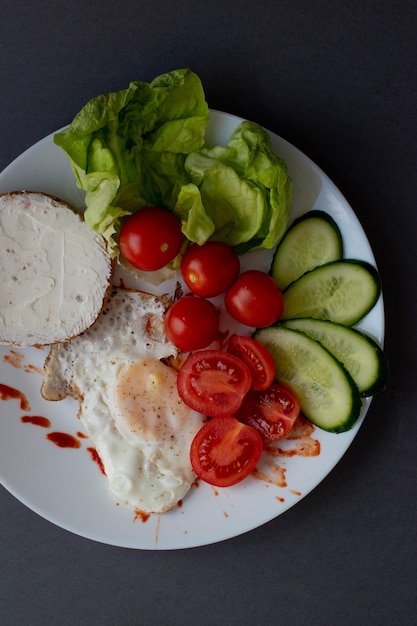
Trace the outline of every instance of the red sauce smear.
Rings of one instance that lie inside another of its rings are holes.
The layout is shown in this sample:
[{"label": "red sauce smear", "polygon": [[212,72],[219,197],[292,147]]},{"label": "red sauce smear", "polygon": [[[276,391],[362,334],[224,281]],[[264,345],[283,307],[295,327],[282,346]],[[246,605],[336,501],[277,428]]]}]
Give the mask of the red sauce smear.
[{"label": "red sauce smear", "polygon": [[88,437],[89,436],[84,433],[80,431],[79,430],[76,434],[78,435],[76,436],[82,439],[87,439]]},{"label": "red sauce smear", "polygon": [[161,514],[158,514],[157,518],[155,536],[155,543],[157,546],[159,539],[159,532],[161,520]]},{"label": "red sauce smear", "polygon": [[320,453],[320,442],[311,437],[316,428],[307,419],[301,416],[296,421],[292,430],[286,438],[286,441],[290,442],[295,441],[294,446],[290,448],[268,447],[267,451],[272,456],[290,457],[295,455],[309,457],[318,456]]},{"label": "red sauce smear", "polygon": [[[257,479],[264,481],[266,483],[273,484],[279,487],[286,487],[287,485],[285,468],[281,467],[276,461],[280,458],[296,456],[309,457],[320,455],[320,442],[311,437],[316,427],[301,415],[296,421],[292,430],[286,438],[274,445],[267,445],[265,448],[261,469],[256,468],[252,475]],[[298,491],[296,495],[301,495]],[[280,442],[282,447],[279,447]]]},{"label": "red sauce smear", "polygon": [[44,369],[40,367],[30,364],[29,364],[23,368],[26,373],[37,373],[43,375],[44,373]]},{"label": "red sauce smear", "polygon": [[136,508],[134,511],[134,522],[139,519],[142,523],[143,523],[147,522],[150,517],[150,513],[148,513]]},{"label": "red sauce smear", "polygon": [[264,461],[264,466],[267,471],[261,471],[258,469],[254,469],[253,476],[257,479],[259,479],[267,483],[274,484],[279,487],[286,487],[287,485],[285,476],[286,470],[280,466],[273,462],[268,459]]},{"label": "red sauce smear", "polygon": [[106,475],[105,469],[102,461],[97,451],[94,447],[88,447],[87,450],[88,451],[90,455],[92,460],[97,464],[100,470],[103,475]]},{"label": "red sauce smear", "polygon": [[[14,350],[10,350],[10,354],[4,356],[3,360],[12,366],[18,369],[22,368],[22,362],[24,358],[24,355]],[[24,371],[27,373],[38,373],[42,375],[44,372],[43,368],[30,364],[24,366]]]},{"label": "red sauce smear", "polygon": [[3,400],[18,399],[20,402],[20,408],[25,411],[31,411],[30,406],[28,401],[25,395],[20,391],[7,385],[0,384],[0,399]]},{"label": "red sauce smear", "polygon": [[11,350],[9,355],[6,355],[3,357],[4,361],[16,368],[21,368],[21,363],[24,358],[24,355],[13,350]]},{"label": "red sauce smear", "polygon": [[45,428],[49,428],[51,425],[51,423],[49,419],[45,417],[36,415],[30,416],[32,415],[25,415],[21,417],[21,422],[24,423],[28,423]]},{"label": "red sauce smear", "polygon": [[66,433],[58,432],[53,432],[46,435],[46,438],[57,446],[63,448],[80,448],[81,444],[77,438],[72,435]]}]

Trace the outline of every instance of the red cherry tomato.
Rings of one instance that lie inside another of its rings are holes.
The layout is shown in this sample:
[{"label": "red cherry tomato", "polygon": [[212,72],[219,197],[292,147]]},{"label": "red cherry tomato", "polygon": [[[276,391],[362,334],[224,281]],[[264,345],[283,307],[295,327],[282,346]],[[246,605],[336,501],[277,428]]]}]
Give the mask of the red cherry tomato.
[{"label": "red cherry tomato", "polygon": [[230,353],[234,354],[243,360],[248,366],[252,374],[252,388],[255,390],[266,390],[272,383],[275,376],[275,366],[273,358],[268,349],[254,339],[250,337],[233,334],[230,338],[227,345],[227,349]]},{"label": "red cherry tomato", "polygon": [[178,373],[177,384],[179,395],[187,406],[207,416],[221,416],[233,414],[239,407],[245,395],[251,387],[251,374],[249,369],[243,361],[236,356],[220,350],[201,350],[188,356]]},{"label": "red cherry tomato", "polygon": [[215,306],[208,300],[192,296],[185,296],[174,302],[168,310],[165,319],[165,331],[168,338],[178,349],[185,352],[204,349],[217,337],[219,330],[219,313]]},{"label": "red cherry tomato", "polygon": [[275,281],[266,273],[256,270],[249,270],[241,274],[227,291],[225,295],[225,306],[230,315],[239,322],[246,325],[259,328],[270,326],[278,321],[282,314],[283,308],[283,296],[281,291]]},{"label": "red cherry tomato", "polygon": [[225,417],[216,417],[207,422],[197,433],[191,445],[190,454],[192,467],[199,478],[210,484],[220,487],[226,487],[231,486],[243,480],[255,469],[263,449],[262,439],[256,430],[240,422],[233,417],[227,416]]},{"label": "red cherry tomato", "polygon": [[250,391],[245,397],[239,410],[234,414],[238,419],[256,429],[265,439],[272,440],[277,440],[282,438],[290,432],[300,412],[300,405],[298,399],[291,391],[281,384],[277,383],[273,383],[266,391]]},{"label": "red cherry tomato", "polygon": [[184,237],[181,231],[181,225],[174,215],[167,210],[156,207],[146,207],[135,212],[124,221],[121,228],[119,242],[121,253],[132,266],[143,271],[153,271],[161,269],[170,263],[180,251]]},{"label": "red cherry tomato", "polygon": [[224,292],[234,281],[239,274],[240,266],[239,258],[233,249],[225,243],[216,241],[209,241],[202,245],[194,245],[187,250],[183,256],[181,262],[181,273],[185,282],[191,291],[198,296],[210,298],[218,295]]}]

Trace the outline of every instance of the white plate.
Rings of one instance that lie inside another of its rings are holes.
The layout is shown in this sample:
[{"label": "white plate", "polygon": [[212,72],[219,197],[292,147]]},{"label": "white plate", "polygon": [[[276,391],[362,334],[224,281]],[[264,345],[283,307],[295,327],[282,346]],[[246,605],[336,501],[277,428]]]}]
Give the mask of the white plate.
[{"label": "white plate", "polygon": [[[2,483],[13,495],[35,512],[57,525],[81,536],[111,545],[141,549],[175,549],[199,546],[224,540],[251,530],[280,515],[298,502],[320,483],[341,458],[355,437],[369,407],[370,400],[365,401],[360,419],[351,431],[337,435],[316,429],[306,441],[286,442],[286,447],[294,449],[308,443],[321,447],[317,456],[288,455],[274,458],[266,455],[259,470],[270,477],[270,481],[251,476],[241,484],[229,489],[216,489],[206,484],[193,487],[181,505],[168,513],[143,517],[127,504],[115,501],[108,491],[107,481],[86,449],[91,444],[88,439],[80,439],[81,445],[78,449],[57,447],[46,438],[47,432],[56,431],[74,435],[83,430],[76,416],[78,405],[71,399],[55,403],[43,401],[40,395],[41,369],[47,351],[38,349],[16,350],[4,345],[0,351],[0,383],[23,392],[31,408],[21,407],[18,399],[4,399],[0,404],[0,472]],[[294,185],[293,218],[313,208],[325,210],[336,220],[343,234],[346,257],[363,259],[375,264],[375,260],[365,233],[347,201],[323,172],[300,151],[276,135],[270,133],[277,154],[286,160]],[[62,150],[54,145],[52,133],[27,150],[0,174],[0,192],[25,189],[42,191],[58,196],[81,208],[83,204],[83,194],[77,188],[66,156]],[[208,142],[215,144],[225,143],[241,118],[212,110],[208,132]],[[382,343],[384,332],[384,314],[382,297],[375,308],[360,325]],[[23,415],[47,417],[52,425],[46,429],[21,420]]]}]

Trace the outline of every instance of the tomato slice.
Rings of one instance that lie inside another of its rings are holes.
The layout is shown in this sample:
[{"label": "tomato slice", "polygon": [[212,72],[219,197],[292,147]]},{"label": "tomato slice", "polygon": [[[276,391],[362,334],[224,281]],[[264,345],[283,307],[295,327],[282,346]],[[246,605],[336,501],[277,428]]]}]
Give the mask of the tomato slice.
[{"label": "tomato slice", "polygon": [[235,415],[238,419],[256,429],[265,439],[272,440],[277,440],[282,438],[290,432],[300,412],[300,405],[298,400],[294,394],[282,384],[274,382],[267,390],[261,391],[250,391],[245,397],[239,410]]},{"label": "tomato slice", "polygon": [[255,390],[266,390],[273,382],[275,375],[275,367],[273,358],[267,348],[254,339],[250,337],[233,334],[228,341],[227,350],[240,358],[247,364],[252,374],[252,388]]},{"label": "tomato slice", "polygon": [[245,395],[251,387],[252,377],[249,369],[245,363],[236,356],[220,350],[213,350],[209,349],[195,352],[187,357],[178,374],[177,385],[180,396],[187,406],[209,417],[229,415],[237,411]]},{"label": "tomato slice", "polygon": [[234,485],[242,480],[252,473],[259,461],[263,448],[262,438],[255,429],[240,422],[231,416],[216,417],[205,423],[197,433],[192,442],[190,452],[191,464],[198,477],[210,484],[220,487],[226,487]]}]

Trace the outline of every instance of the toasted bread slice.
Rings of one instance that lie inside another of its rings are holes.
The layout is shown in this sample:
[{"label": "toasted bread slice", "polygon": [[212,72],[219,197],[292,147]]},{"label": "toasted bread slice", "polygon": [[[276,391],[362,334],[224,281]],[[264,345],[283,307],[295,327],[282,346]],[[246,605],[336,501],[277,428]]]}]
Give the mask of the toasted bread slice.
[{"label": "toasted bread slice", "polygon": [[75,209],[62,200],[40,192],[16,191],[0,195],[0,343],[24,347],[48,345],[67,341],[88,329],[97,319],[107,298],[112,285],[113,266],[103,237],[92,231]]}]

